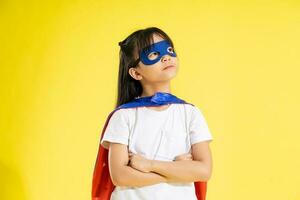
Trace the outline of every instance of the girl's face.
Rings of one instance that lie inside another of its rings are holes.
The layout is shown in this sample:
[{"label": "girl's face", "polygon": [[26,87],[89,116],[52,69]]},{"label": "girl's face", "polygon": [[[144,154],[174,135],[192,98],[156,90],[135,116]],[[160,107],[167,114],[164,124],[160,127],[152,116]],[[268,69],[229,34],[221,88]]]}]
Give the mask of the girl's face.
[{"label": "girl's face", "polygon": [[[129,74],[135,79],[145,83],[152,82],[162,82],[167,81],[171,79],[177,74],[178,68],[178,61],[177,57],[169,56],[171,55],[166,54],[161,57],[157,62],[153,64],[147,65],[140,61],[137,66],[136,68],[130,68],[129,70]],[[160,42],[161,41],[165,39],[159,36],[160,35],[153,34],[153,37],[154,43]],[[154,60],[159,56],[155,53],[152,53],[148,54],[148,59],[150,60]],[[170,48],[169,51],[172,51],[172,48]],[[136,60],[138,56],[139,55],[136,55]]]}]

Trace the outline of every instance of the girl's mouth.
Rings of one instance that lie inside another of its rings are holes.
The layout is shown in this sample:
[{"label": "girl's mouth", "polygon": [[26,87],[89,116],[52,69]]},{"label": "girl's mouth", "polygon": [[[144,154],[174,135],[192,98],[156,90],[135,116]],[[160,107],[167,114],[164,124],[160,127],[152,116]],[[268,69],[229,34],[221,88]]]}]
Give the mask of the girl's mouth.
[{"label": "girl's mouth", "polygon": [[166,66],[163,70],[168,69],[176,66],[172,65],[168,65],[170,66]]}]

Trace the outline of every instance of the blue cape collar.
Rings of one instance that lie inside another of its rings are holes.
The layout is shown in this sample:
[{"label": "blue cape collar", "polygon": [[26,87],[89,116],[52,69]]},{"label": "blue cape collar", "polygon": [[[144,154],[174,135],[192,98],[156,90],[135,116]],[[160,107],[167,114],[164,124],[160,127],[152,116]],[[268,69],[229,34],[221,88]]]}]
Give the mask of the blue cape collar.
[{"label": "blue cape collar", "polygon": [[125,108],[129,108],[147,106],[157,106],[175,103],[182,103],[180,104],[186,103],[188,103],[172,94],[164,92],[156,92],[155,94],[151,96],[141,97],[137,97],[131,101],[127,103],[121,105],[117,108],[115,109]]}]

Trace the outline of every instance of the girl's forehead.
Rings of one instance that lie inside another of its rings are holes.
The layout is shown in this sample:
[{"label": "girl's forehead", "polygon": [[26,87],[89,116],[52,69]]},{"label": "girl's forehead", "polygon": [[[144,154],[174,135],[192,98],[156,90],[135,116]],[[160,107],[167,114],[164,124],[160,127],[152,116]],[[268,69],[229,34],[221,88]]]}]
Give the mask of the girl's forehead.
[{"label": "girl's forehead", "polygon": [[153,39],[154,43],[156,43],[160,41],[164,40],[166,39],[161,36],[156,34],[153,34]]},{"label": "girl's forehead", "polygon": [[160,37],[159,38],[155,38],[150,42],[151,43],[147,45],[143,48],[141,49],[146,49],[152,47],[165,41],[165,42],[169,42],[164,38]]},{"label": "girl's forehead", "polygon": [[169,42],[169,43],[171,42],[167,40],[167,39],[162,36],[158,34],[154,33],[151,37],[148,37],[148,39],[144,39],[142,43],[141,41],[137,47],[136,45],[137,49],[135,51],[135,56],[137,53],[138,58],[141,52],[146,50],[146,51],[151,49],[152,48],[158,44],[156,43],[159,43],[163,41]]},{"label": "girl's forehead", "polygon": [[161,35],[158,33],[154,33],[144,38],[141,38],[141,41],[137,42],[139,43],[138,48],[140,50],[147,48],[148,48],[152,45],[166,39],[163,35]]},{"label": "girl's forehead", "polygon": [[140,51],[146,51],[153,48],[158,48],[165,47],[165,46],[170,44],[170,42],[168,40],[164,39],[163,40],[159,40],[147,46]]}]

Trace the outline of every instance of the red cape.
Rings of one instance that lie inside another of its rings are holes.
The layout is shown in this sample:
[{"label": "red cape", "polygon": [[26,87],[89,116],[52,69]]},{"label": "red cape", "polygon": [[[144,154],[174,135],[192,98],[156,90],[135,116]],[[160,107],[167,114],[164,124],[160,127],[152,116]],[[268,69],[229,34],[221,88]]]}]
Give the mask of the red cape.
[{"label": "red cape", "polygon": [[[114,186],[110,177],[108,163],[108,150],[99,144],[99,147],[96,162],[94,168],[93,178],[92,185],[92,200],[110,200],[111,193],[112,193],[115,187],[115,184]],[[207,187],[207,182],[194,182],[195,189],[196,195],[198,200],[205,200]],[[105,130],[112,115],[117,109],[116,109],[110,113],[106,121],[103,129],[102,132],[100,141],[102,140]]]}]

